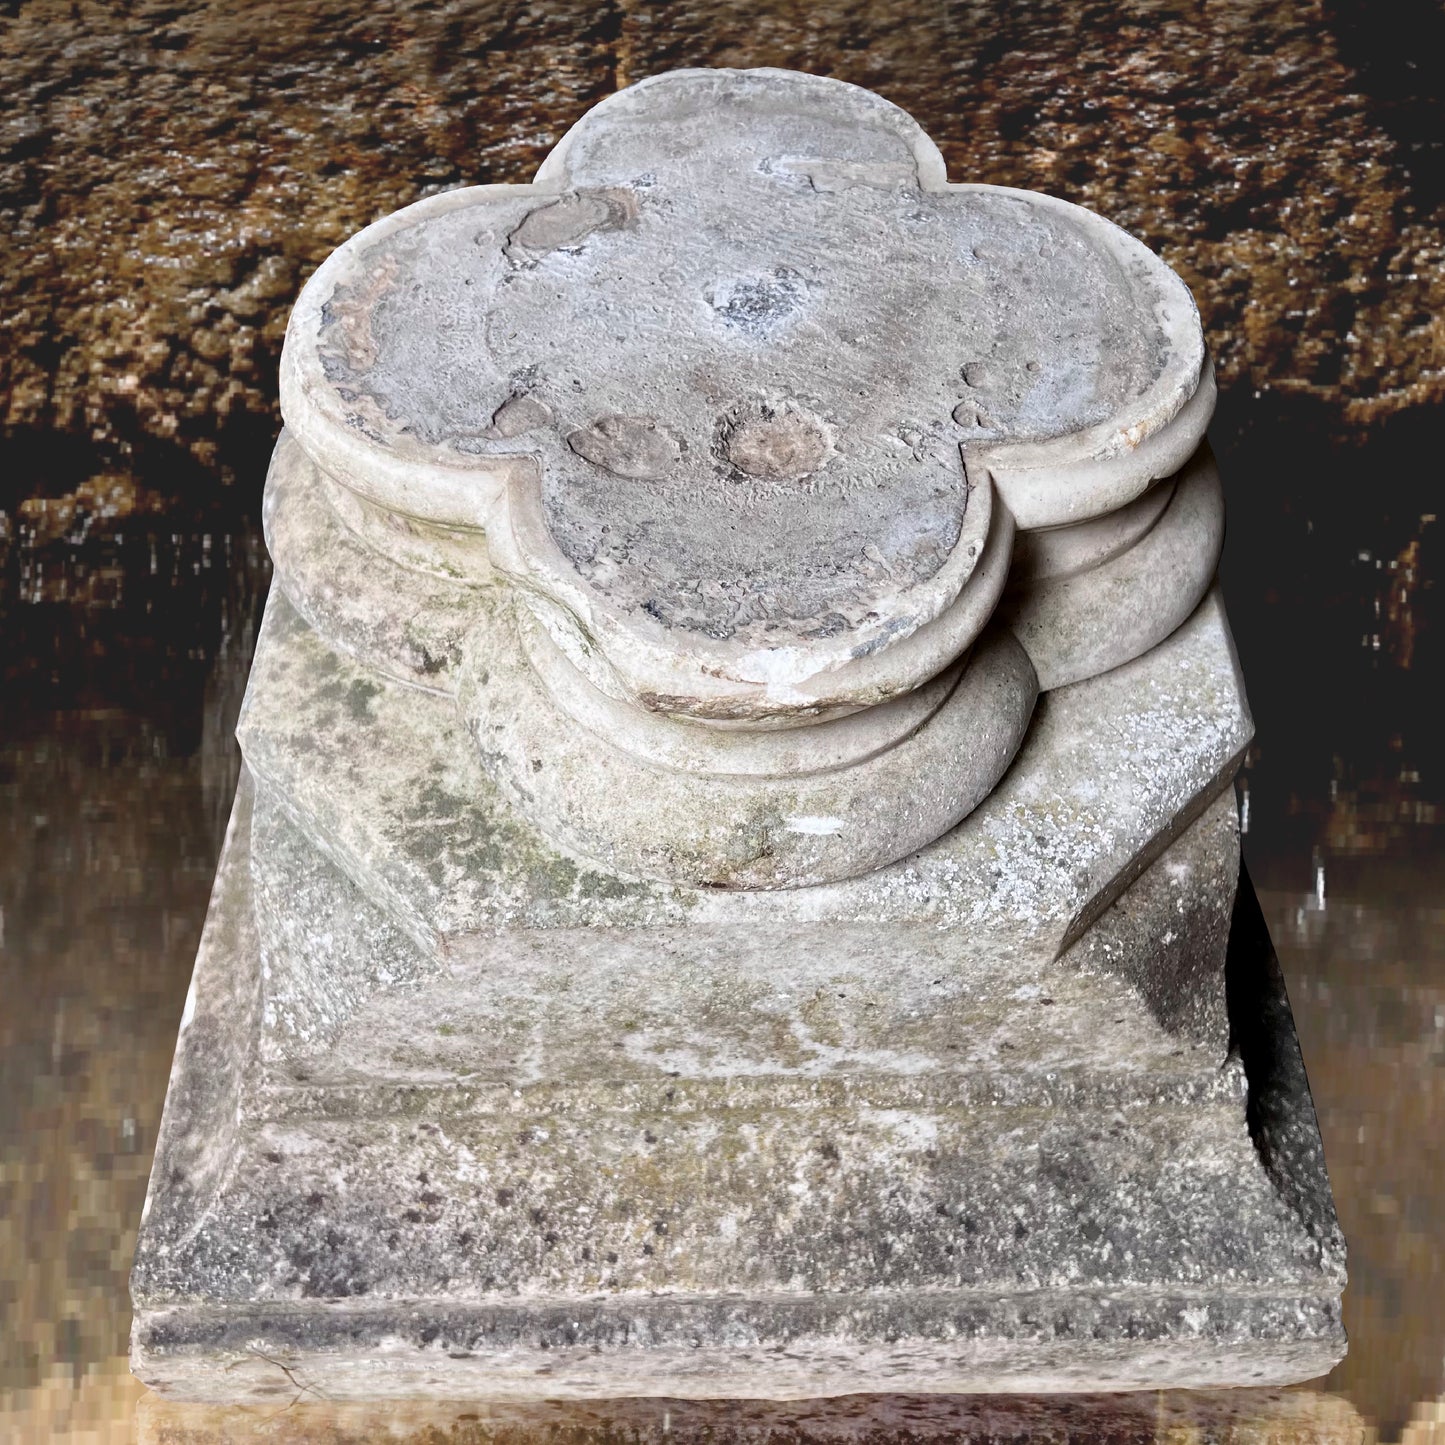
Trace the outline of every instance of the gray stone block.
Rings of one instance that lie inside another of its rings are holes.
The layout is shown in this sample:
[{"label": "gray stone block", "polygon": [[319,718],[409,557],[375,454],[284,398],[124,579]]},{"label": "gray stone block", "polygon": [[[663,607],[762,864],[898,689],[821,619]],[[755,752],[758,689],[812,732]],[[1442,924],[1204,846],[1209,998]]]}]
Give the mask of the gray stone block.
[{"label": "gray stone block", "polygon": [[[284,1368],[330,1395],[818,1395],[865,1390],[1067,1389],[1289,1380],[1319,1373],[1338,1356],[1342,1253],[1278,974],[1258,951],[1227,987],[1225,954],[1239,856],[1229,769],[1238,741],[1212,730],[1156,777],[1178,835],[1147,821],[1090,889],[1052,832],[1031,833],[1034,911],[1022,917],[1018,875],[991,867],[1000,821],[1031,795],[1040,829],[1080,808],[1042,737],[976,817],[885,880],[759,895],[692,894],[641,883],[594,891],[579,868],[533,835],[497,851],[515,867],[504,916],[475,896],[466,927],[406,871],[379,889],[369,868],[388,844],[328,833],[297,774],[273,775],[239,801],[182,1039],[135,1277],[137,1371],[160,1389],[200,1398],[264,1397]],[[1123,833],[1138,781],[1106,801],[1096,782],[1131,769],[1127,712],[1094,706],[1094,737],[1069,716],[1067,732],[1094,796],[1087,831]],[[1218,686],[1199,654],[1228,641],[1217,609],[1136,665],[1131,691],[1157,703],[1160,688],[1196,716],[1180,680]],[[423,695],[384,684],[368,700],[381,756],[406,746]],[[251,705],[310,645],[275,598]],[[325,744],[303,726],[297,756],[319,761],[341,813],[357,820]],[[1113,673],[1050,699],[1085,708],[1089,689],[1117,700],[1127,679]],[[322,672],[311,684],[334,693],[339,728],[355,678]],[[1192,810],[1169,788],[1198,788]]]},{"label": "gray stone block", "polygon": [[159,1389],[200,1399],[268,1398],[287,1388],[344,1397],[814,1397],[865,1392],[1055,1391],[1282,1382],[1320,1373],[1339,1356],[1343,1252],[1280,974],[1243,900],[1231,779],[1253,730],[1214,573],[1223,503],[1202,436],[1214,389],[1189,293],[1161,261],[1096,216],[1042,196],[946,182],[936,149],[904,113],[856,87],[773,71],[685,73],[643,82],[583,118],[528,187],[484,187],[427,200],[349,240],[310,282],[292,318],[283,365],[284,433],[267,483],[266,530],[278,570],[238,731],[246,766],[184,1021],[133,1273],[135,1370]]}]

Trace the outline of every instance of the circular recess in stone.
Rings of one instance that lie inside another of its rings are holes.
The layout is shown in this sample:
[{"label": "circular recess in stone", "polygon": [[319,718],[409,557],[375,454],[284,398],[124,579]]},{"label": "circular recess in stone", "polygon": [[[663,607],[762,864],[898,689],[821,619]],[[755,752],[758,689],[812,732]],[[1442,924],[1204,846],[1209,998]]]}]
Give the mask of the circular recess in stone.
[{"label": "circular recess in stone", "polygon": [[758,397],[749,399],[726,411],[720,419],[716,446],[718,456],[743,476],[771,482],[802,482],[821,471],[835,452],[835,433],[826,420],[790,398]]},{"label": "circular recess in stone", "polygon": [[[568,614],[633,700],[653,710],[773,726],[819,673],[844,705],[863,706],[918,683],[880,660],[949,611],[966,591],[988,538],[992,493],[1025,528],[1073,523],[1121,507],[1188,457],[1207,423],[1213,395],[1197,314],[1183,282],[1143,245],[1084,209],[1030,192],[947,182],[937,149],[905,112],[854,86],[792,72],[681,71],[644,81],[594,107],[560,143],[531,186],[488,186],[430,197],[351,238],[309,282],[290,323],[282,368],[283,413],[307,450],[330,476],[395,513],[487,530],[494,565]],[[849,667],[866,658],[869,683],[849,702]]]}]

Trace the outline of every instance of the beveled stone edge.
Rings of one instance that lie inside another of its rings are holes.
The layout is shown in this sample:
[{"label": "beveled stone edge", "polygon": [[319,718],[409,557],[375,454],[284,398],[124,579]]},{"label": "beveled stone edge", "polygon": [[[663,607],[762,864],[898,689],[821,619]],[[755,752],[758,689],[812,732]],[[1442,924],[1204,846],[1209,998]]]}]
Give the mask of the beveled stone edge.
[{"label": "beveled stone edge", "polygon": [[[1337,1289],[1230,1290],[910,1291],[772,1298],[659,1296],[598,1301],[553,1299],[465,1305],[421,1298],[388,1302],[318,1301],[298,1306],[141,1305],[133,1327],[132,1368],[150,1386],[185,1399],[187,1382],[217,1398],[245,1398],[246,1378],[236,1368],[251,1361],[266,1379],[281,1360],[293,1382],[308,1375],[335,1397],[354,1397],[335,1366],[354,1363],[366,1394],[425,1395],[441,1384],[484,1399],[611,1398],[661,1394],[692,1398],[792,1399],[866,1392],[1065,1393],[1081,1388],[1116,1389],[1295,1383],[1323,1374],[1344,1355]],[[1139,1316],[1152,1313],[1157,1327],[1144,1334]]]},{"label": "beveled stone edge", "polygon": [[[375,1117],[560,1118],[596,1110],[613,1117],[663,1111],[671,1115],[765,1107],[775,1114],[822,1107],[921,1108],[936,1111],[1138,1106],[1167,1111],[1222,1103],[1243,1109],[1248,1091],[1242,1065],[1226,1056],[1223,1038],[1205,1038],[1166,1024],[1130,974],[1129,963],[1148,963],[1127,943],[1116,958],[1057,958],[1046,941],[1009,958],[1009,971],[1049,988],[1047,978],[1079,972],[1119,974],[1140,996],[1140,1005],[1183,1046],[1166,1060],[1139,1060],[1122,1076],[1075,1062],[1027,1075],[977,1064],[956,1072],[941,1055],[936,1070],[902,1075],[784,1073],[701,1078],[626,1076],[596,1081],[425,1081],[328,1073],[327,1060],[337,1033],[349,1027],[350,1007],[314,1043],[265,1045],[278,1037],[264,1022],[258,1086],[242,1100],[242,1123]],[[379,925],[413,953],[413,964],[391,964],[399,981],[380,987],[380,996],[431,987],[446,976],[447,959],[418,950],[376,903],[361,899],[356,883],[330,855],[304,835],[279,800],[261,788],[256,796],[249,838],[252,854],[249,878],[257,938],[271,979],[291,972],[295,935],[276,916],[287,908],[288,880],[309,866],[330,874],[331,896],[342,914],[355,907],[368,937],[380,941]],[[1233,800],[1223,794],[1126,890],[1119,902],[1148,904],[1149,895],[1172,892],[1160,874],[1175,847],[1212,844],[1208,833],[1224,822],[1232,835],[1232,879],[1238,872],[1238,835]],[[873,947],[888,947],[879,931],[866,924],[835,922],[824,925],[842,945],[854,941],[860,929],[873,934]],[[704,926],[713,947],[749,933],[746,922]],[[1080,942],[1085,947],[1098,938],[1104,955],[1111,955],[1110,908]],[[805,937],[815,924],[796,918],[783,926],[783,940]],[[561,931],[573,946],[584,949],[591,934],[584,923]],[[907,930],[913,942],[926,942],[933,931],[926,925]],[[1226,1004],[1222,972],[1217,989],[1220,1010]],[[881,934],[899,937],[899,927],[884,925]],[[353,990],[347,993],[347,1004],[365,1002]],[[959,938],[962,950],[976,940]]]},{"label": "beveled stone edge", "polygon": [[190,1238],[201,1228],[232,1167],[247,1079],[258,1059],[262,989],[260,950],[251,905],[250,836],[255,790],[249,771],[242,765],[182,1016],[129,1279],[132,1299],[137,1299],[137,1281],[144,1281],[148,1244],[148,1224],[162,1213],[192,1215],[183,1237]]},{"label": "beveled stone edge", "polygon": [[[1236,645],[1224,605],[1221,586],[1216,582],[1206,593],[1190,617],[1213,602],[1219,613],[1240,707],[1242,728],[1235,750],[1225,758],[1209,780],[1185,805],[1177,810],[1171,822],[1157,832],[1109,881],[1086,899],[1082,907],[1069,919],[1059,946],[1060,956],[1076,943],[1091,926],[1174,841],[1205,812],[1219,796],[1232,786],[1255,732]],[[1073,686],[1084,687],[1097,679],[1089,678]],[[1157,647],[1169,642],[1167,636]]]}]

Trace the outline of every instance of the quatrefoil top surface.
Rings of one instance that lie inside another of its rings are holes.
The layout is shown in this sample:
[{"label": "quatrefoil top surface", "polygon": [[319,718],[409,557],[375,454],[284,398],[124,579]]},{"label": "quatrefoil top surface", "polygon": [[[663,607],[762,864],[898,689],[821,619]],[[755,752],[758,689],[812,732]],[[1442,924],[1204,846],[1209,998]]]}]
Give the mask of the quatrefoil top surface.
[{"label": "quatrefoil top surface", "polygon": [[897,644],[953,607],[980,562],[999,493],[1024,525],[1051,525],[1095,515],[1144,490],[1161,436],[1182,430],[1153,474],[1204,430],[1188,413],[1207,370],[1197,314],[1184,284],[1146,248],[1083,209],[1031,193],[947,182],[938,150],[908,115],[873,94],[842,83],[780,71],[687,71],[648,80],[599,104],[560,143],[530,186],[485,186],[432,197],[353,237],[317,273],[293,316],[282,373],[285,418],[324,470],[390,510],[436,523],[485,528],[504,569],[565,610],[600,647],[693,657],[718,686],[839,667]]}]

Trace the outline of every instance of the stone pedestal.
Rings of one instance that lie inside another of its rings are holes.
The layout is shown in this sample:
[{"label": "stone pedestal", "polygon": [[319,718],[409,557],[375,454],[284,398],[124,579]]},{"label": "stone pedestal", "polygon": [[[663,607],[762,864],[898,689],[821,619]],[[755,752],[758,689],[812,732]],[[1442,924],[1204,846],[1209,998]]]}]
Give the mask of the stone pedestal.
[{"label": "stone pedestal", "polygon": [[567,135],[532,184],[437,195],[353,238],[316,274],[294,312],[283,362],[284,433],[267,484],[267,529],[278,572],[239,732],[246,766],[184,1021],[133,1280],[135,1370],[157,1388],[200,1399],[263,1398],[303,1385],[331,1395],[806,1397],[872,1391],[1047,1391],[1294,1381],[1339,1358],[1343,1252],[1282,985],[1268,948],[1229,947],[1239,866],[1232,777],[1252,729],[1214,573],[1223,532],[1220,487],[1203,440],[1214,388],[1189,293],[1156,257],[1099,218],[1043,196],[946,182],[936,150],[903,113],[859,89],[782,71],[663,75],[604,102]]}]

